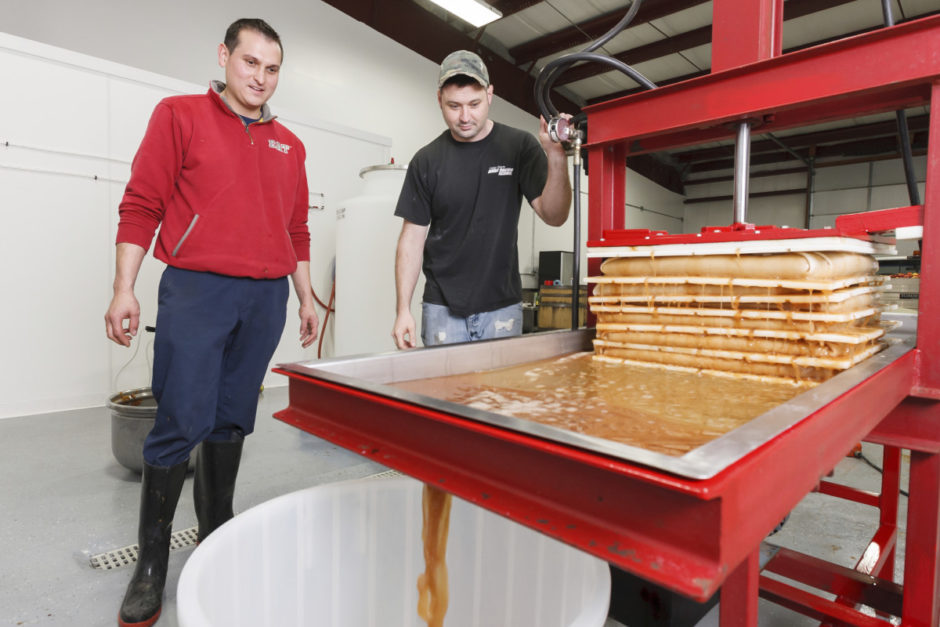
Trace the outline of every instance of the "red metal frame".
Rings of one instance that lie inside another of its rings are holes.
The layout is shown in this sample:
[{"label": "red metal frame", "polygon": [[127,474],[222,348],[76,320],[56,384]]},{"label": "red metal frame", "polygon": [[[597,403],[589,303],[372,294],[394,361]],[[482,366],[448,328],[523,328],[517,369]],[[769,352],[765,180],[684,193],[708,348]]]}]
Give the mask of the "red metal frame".
[{"label": "red metal frame", "polygon": [[[713,7],[713,22],[711,64],[711,73],[718,72],[747,64],[772,58],[781,54],[782,46],[783,0],[753,0],[749,2],[714,2]],[[740,37],[741,33],[759,34],[757,37]]]},{"label": "red metal frame", "polygon": [[[926,104],[930,101],[930,83],[940,77],[937,60],[940,55],[940,38],[937,33],[940,16],[933,16],[886,29],[795,52],[588,107],[589,127],[589,150],[592,172],[595,165],[595,155],[591,148],[621,143],[628,137],[629,155],[735,137],[734,122],[749,119],[761,120],[763,124],[754,131],[778,130],[829,120],[843,119],[857,114],[881,112]],[[747,38],[744,33],[737,33],[737,42]]]},{"label": "red metal frame", "polygon": [[453,494],[583,549],[640,576],[701,601],[708,600],[743,561],[754,557],[762,540],[846,453],[902,401],[914,375],[914,353],[908,353],[853,390],[853,394],[841,397],[707,481],[687,479],[423,407],[280,370],[290,378],[290,406],[276,415],[282,420],[426,482],[438,484]]},{"label": "red metal frame", "polygon": [[[691,480],[382,396],[283,371],[290,379],[290,405],[276,417],[598,556],[644,578],[704,602],[721,587],[721,626],[756,627],[758,594],[821,620],[861,626],[887,626],[888,622],[855,611],[855,603],[868,602],[886,612],[901,612],[904,625],[938,627],[940,580],[940,438],[940,289],[940,245],[940,194],[940,17],[930,18],[779,57],[780,0],[714,0],[717,67],[729,70],[590,108],[591,156],[589,239],[601,239],[605,230],[624,228],[624,166],[626,155],[732,136],[727,124],[754,117],[773,129],[932,102],[926,192],[923,209],[923,240],[918,347],[711,479]],[[880,508],[880,524],[863,563],[851,570],[788,552],[779,553],[760,576],[757,559],[760,542],[803,497],[818,486],[823,492],[875,504]],[[886,446],[886,471],[880,495],[862,494],[818,482],[863,438]],[[904,587],[892,583],[897,527],[900,448],[912,449]],[[768,576],[770,572],[807,582],[838,596],[832,601]],[[888,227],[911,224],[911,208],[878,216]],[[738,16],[754,31],[736,30]],[[600,260],[591,258],[588,271],[596,274]]]},{"label": "red metal frame", "polygon": [[[595,106],[588,110],[592,167],[615,172],[613,145],[629,146],[628,155],[734,136],[734,121],[761,120],[765,131],[932,102],[927,174],[927,193],[924,205],[843,218],[836,225],[843,231],[873,231],[923,224],[925,242],[940,242],[940,112],[940,18],[930,18],[777,58],[771,51],[780,29],[760,26],[762,17],[778,8],[769,1],[715,0],[713,65],[719,72],[670,87]],[[921,293],[917,351],[910,385],[902,388],[907,396],[866,439],[885,444],[885,473],[880,495],[867,494],[823,482],[819,491],[879,507],[879,528],[854,572],[876,577],[866,585],[881,586],[892,581],[896,551],[900,456],[899,446],[912,449],[912,477],[909,515],[903,615],[904,625],[938,625],[940,515],[940,464],[937,460],[940,437],[940,408],[934,399],[940,399],[940,321],[934,313],[940,305],[937,274],[940,246],[925,245],[922,251]],[[765,576],[760,579],[762,595],[821,620],[860,625],[886,625],[885,621],[867,617],[851,608],[865,596],[848,574],[831,574],[839,583],[818,587],[840,595],[832,602]],[[615,246],[625,236],[610,225],[622,224],[623,204],[610,204],[603,185],[622,191],[616,177],[608,174],[591,189],[588,239]],[[722,624],[757,624],[725,617],[732,612],[749,617],[751,604],[744,601],[752,585],[746,577],[734,577],[725,584],[739,590],[722,594],[723,601],[737,598],[740,608],[722,613]],[[783,569],[788,559],[787,575],[802,581],[814,580],[820,568],[814,561],[775,557],[768,566],[768,572]],[[740,28],[740,19],[751,25],[749,30]],[[601,261],[592,259],[593,272]],[[862,385],[848,396],[861,393]],[[847,413],[845,419],[859,419]]]}]

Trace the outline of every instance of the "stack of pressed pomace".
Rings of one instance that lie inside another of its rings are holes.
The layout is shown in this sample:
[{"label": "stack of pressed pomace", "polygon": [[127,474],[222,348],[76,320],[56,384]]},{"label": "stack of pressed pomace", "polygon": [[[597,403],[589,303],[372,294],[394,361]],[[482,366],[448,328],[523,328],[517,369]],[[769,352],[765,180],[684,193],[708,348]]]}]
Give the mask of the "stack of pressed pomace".
[{"label": "stack of pressed pomace", "polygon": [[815,385],[879,352],[885,331],[880,322],[878,265],[873,256],[848,252],[801,252],[774,254],[680,256],[655,258],[611,258],[601,265],[602,276],[588,279],[597,284],[589,303],[598,320],[595,359],[717,374],[732,377]]}]

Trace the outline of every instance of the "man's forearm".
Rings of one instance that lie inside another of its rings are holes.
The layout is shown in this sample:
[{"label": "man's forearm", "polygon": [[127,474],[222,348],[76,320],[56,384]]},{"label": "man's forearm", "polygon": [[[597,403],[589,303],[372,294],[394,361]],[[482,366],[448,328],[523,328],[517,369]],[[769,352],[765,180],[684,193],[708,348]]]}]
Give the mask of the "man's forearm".
[{"label": "man's forearm", "polygon": [[571,186],[567,170],[567,159],[563,153],[549,153],[548,158],[548,172],[546,182],[540,197],[533,202],[533,207],[544,222],[552,226],[560,226],[566,221],[570,210],[572,193]]},{"label": "man's forearm", "polygon": [[410,310],[411,302],[420,271],[423,255],[423,249],[427,228],[405,222],[400,236],[396,252],[395,270],[396,288],[396,311]]},{"label": "man's forearm", "polygon": [[295,271],[291,274],[291,278],[295,292],[301,304],[312,304],[313,298],[312,286],[310,276],[310,261],[298,261]]},{"label": "man's forearm", "polygon": [[115,293],[122,292],[133,292],[137,277],[144,258],[146,254],[146,249],[136,244],[123,242],[116,245],[116,266],[113,287]]}]

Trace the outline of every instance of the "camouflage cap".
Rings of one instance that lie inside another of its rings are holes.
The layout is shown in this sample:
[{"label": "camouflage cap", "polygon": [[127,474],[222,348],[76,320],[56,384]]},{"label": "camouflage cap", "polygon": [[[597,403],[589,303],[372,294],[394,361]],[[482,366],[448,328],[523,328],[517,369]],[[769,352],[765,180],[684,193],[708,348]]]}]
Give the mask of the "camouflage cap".
[{"label": "camouflage cap", "polygon": [[465,75],[471,77],[481,84],[484,88],[489,86],[489,78],[487,69],[482,59],[476,54],[472,52],[464,50],[458,50],[448,55],[441,64],[438,85],[439,89],[448,79],[458,75]]}]

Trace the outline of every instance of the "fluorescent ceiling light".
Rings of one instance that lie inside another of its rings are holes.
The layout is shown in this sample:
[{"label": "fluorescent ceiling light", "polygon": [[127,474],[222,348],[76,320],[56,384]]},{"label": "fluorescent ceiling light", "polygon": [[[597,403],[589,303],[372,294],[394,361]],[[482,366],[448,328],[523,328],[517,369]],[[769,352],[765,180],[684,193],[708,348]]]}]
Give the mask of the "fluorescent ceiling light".
[{"label": "fluorescent ceiling light", "polygon": [[430,0],[434,3],[471,24],[476,27],[482,26],[498,19],[502,17],[501,12],[478,0]]}]

